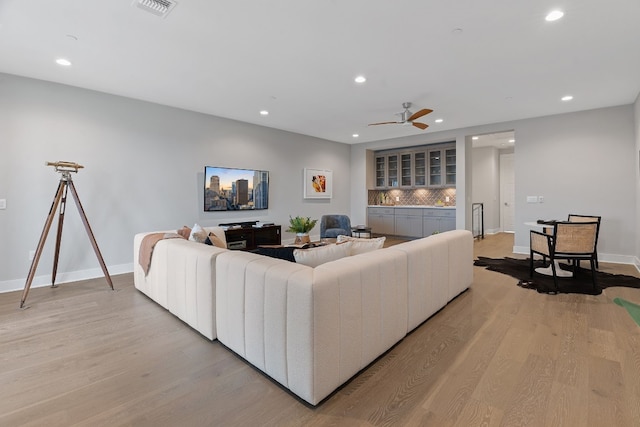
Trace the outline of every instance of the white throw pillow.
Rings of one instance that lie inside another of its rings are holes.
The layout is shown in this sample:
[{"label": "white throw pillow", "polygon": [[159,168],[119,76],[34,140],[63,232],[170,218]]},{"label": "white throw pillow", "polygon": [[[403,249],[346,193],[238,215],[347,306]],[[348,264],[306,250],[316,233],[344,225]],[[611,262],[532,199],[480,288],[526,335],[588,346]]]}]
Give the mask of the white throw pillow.
[{"label": "white throw pillow", "polygon": [[374,250],[381,249],[384,245],[386,237],[382,236],[382,237],[368,239],[366,238],[360,238],[341,235],[337,237],[337,243],[346,242],[351,242],[351,247],[350,254],[351,256],[372,251]]},{"label": "white throw pillow", "polygon": [[207,238],[209,233],[205,230],[198,224],[196,223],[193,227],[190,234],[189,239],[190,240],[195,241],[199,243],[204,243]]},{"label": "white throw pillow", "polygon": [[298,263],[312,267],[316,267],[319,265],[342,258],[349,256],[350,252],[351,242],[347,242],[342,244],[332,244],[320,247],[307,249],[296,249],[293,253],[296,263]]}]

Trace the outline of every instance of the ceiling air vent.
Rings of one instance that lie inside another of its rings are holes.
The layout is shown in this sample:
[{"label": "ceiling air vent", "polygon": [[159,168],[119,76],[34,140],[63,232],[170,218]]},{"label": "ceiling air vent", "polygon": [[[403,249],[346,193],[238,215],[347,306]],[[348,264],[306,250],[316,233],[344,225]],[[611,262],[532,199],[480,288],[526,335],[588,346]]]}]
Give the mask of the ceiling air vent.
[{"label": "ceiling air vent", "polygon": [[166,17],[171,10],[176,6],[177,2],[168,0],[134,0],[132,4],[139,8],[144,10],[157,16]]}]

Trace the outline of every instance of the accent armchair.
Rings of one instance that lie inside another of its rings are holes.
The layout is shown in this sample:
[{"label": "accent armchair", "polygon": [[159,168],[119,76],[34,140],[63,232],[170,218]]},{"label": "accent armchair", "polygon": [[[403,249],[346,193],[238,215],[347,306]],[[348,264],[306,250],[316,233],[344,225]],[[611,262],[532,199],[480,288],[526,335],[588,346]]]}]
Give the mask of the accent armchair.
[{"label": "accent armchair", "polygon": [[332,214],[330,215],[322,215],[320,222],[320,238],[337,238],[338,235],[342,235],[351,236],[351,227],[350,218],[346,215]]}]

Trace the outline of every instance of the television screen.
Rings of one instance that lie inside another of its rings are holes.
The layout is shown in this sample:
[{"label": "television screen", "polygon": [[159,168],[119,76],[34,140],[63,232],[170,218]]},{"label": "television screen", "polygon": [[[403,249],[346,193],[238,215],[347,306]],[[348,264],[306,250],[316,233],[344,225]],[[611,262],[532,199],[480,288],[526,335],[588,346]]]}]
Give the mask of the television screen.
[{"label": "television screen", "polygon": [[204,175],[204,211],[253,210],[268,209],[268,190],[269,172],[267,171],[219,167],[205,166]]}]

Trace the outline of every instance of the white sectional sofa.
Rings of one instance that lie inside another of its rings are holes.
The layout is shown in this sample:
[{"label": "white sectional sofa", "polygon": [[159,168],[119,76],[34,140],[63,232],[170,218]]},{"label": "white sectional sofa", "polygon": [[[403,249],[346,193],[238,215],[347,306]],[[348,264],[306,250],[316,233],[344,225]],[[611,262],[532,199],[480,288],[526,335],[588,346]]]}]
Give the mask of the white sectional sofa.
[{"label": "white sectional sofa", "polygon": [[[210,339],[218,338],[220,342],[306,401],[316,405],[468,287],[473,279],[473,238],[469,231],[456,230],[329,262],[314,268],[299,264],[242,251],[230,251],[179,239],[159,241],[148,276],[137,270],[134,278],[136,287]],[[134,248],[136,253],[142,236],[138,234]]]}]

